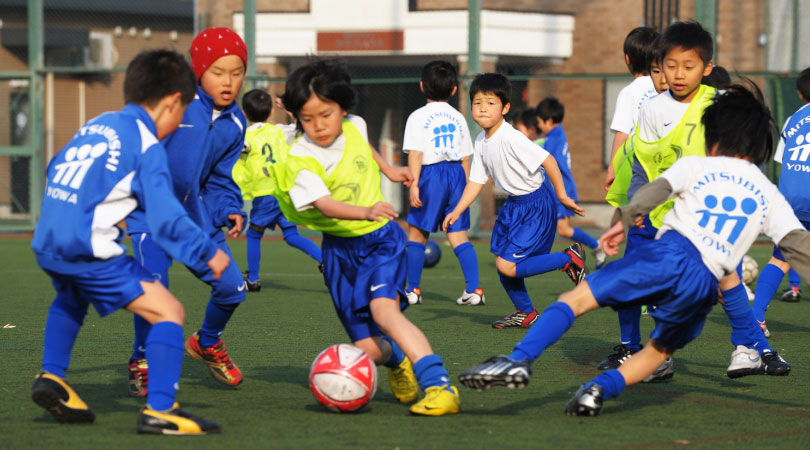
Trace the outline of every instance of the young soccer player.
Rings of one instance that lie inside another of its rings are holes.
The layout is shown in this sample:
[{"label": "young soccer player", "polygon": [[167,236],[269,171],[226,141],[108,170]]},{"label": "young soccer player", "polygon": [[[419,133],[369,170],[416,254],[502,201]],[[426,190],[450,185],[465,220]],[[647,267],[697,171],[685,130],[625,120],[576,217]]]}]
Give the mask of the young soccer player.
[{"label": "young soccer player", "polygon": [[[546,137],[543,147],[557,162],[564,181],[567,196],[576,202],[578,198],[577,188],[571,170],[571,159],[566,135],[562,125],[565,111],[564,106],[559,100],[553,97],[548,97],[539,102],[535,110],[537,126]],[[590,248],[595,259],[595,269],[601,268],[606,263],[606,255],[598,246],[598,241],[579,228],[571,226],[570,217],[575,214],[558,201],[556,209],[557,227],[557,234],[563,237],[583,244]]]},{"label": "young soccer player", "polygon": [[509,356],[497,356],[459,375],[463,385],[480,390],[499,385],[515,388],[526,386],[531,376],[530,364],[571,327],[576,317],[601,307],[619,308],[626,304],[641,304],[654,300],[657,306],[650,314],[656,322],[650,342],[618,368],[603,372],[581,387],[565,406],[568,415],[594,416],[601,412],[604,400],[617,396],[628,386],[650,377],[675,350],[683,347],[701,333],[707,315],[718,300],[718,287],[724,275],[731,273],[761,232],[769,235],[801,273],[810,275],[810,235],[793,214],[789,204],[757,167],[771,155],[773,148],[772,134],[773,120],[760,99],[742,86],[735,86],[705,110],[702,120],[705,130],[705,146],[710,157],[687,156],[680,159],[654,181],[639,190],[628,205],[617,210],[616,223],[600,240],[607,253],[616,254],[626,228],[642,226],[652,209],[675,194],[674,207],[666,215],[655,240],[647,240],[635,251],[591,274],[573,290],[563,294],[550,306]]},{"label": "young soccer player", "polygon": [[[427,99],[427,104],[411,113],[406,123],[402,149],[408,154],[408,166],[415,180],[410,187],[410,209],[406,220],[409,225],[407,249],[408,272],[406,293],[410,304],[422,303],[420,284],[425,257],[425,245],[431,232],[438,231],[444,217],[459,200],[466,184],[472,150],[470,134],[465,118],[447,102],[458,90],[458,78],[456,68],[446,61],[436,60],[423,66],[420,88]],[[465,287],[462,295],[455,302],[460,305],[485,305],[484,291],[480,288],[477,253],[466,235],[470,225],[469,213],[465,212],[464,217],[446,231],[447,237],[459,261],[465,280]]]},{"label": "young soccer player", "polygon": [[[192,67],[198,84],[197,93],[184,115],[181,125],[164,142],[175,195],[197,225],[210,235],[222,250],[231,256],[221,228],[228,227],[228,236],[235,237],[241,233],[244,217],[241,191],[232,178],[233,166],[240,156],[244,141],[245,119],[235,100],[240,90],[247,63],[247,51],[243,41],[235,32],[227,28],[210,28],[201,32],[192,42],[190,50]],[[201,328],[190,336],[186,344],[186,351],[192,357],[205,363],[215,380],[234,387],[242,382],[242,374],[230,358],[220,337],[228,321],[239,304],[244,301],[246,285],[238,266],[231,257],[231,262],[220,279],[212,278],[209,267],[199,263],[186,266],[197,278],[211,286],[212,290]],[[168,270],[172,263],[172,257],[153,242],[151,230],[142,211],[136,210],[127,220],[128,233],[132,238],[135,259],[150,273],[169,288]],[[135,316],[133,352],[128,367],[130,395],[143,397],[148,391],[148,366],[143,347],[149,328],[149,323]]]},{"label": "young soccer player", "polygon": [[321,260],[321,250],[315,243],[303,237],[298,233],[296,224],[289,222],[282,214],[277,201],[271,194],[275,189],[275,182],[266,166],[277,163],[282,164],[286,159],[288,150],[287,137],[281,128],[267,122],[273,111],[273,100],[270,94],[260,89],[254,89],[243,95],[242,108],[250,124],[245,133],[245,143],[243,153],[248,152],[245,161],[240,160],[234,167],[234,179],[240,187],[244,198],[252,200],[249,226],[246,233],[248,269],[244,275],[248,291],[258,292],[261,288],[259,273],[261,257],[261,240],[265,229],[273,229],[277,226],[281,228],[285,242],[289,245],[302,251],[315,260],[320,266]]},{"label": "young soccer player", "polygon": [[380,187],[380,170],[392,181],[410,184],[413,179],[408,169],[392,167],[368,144],[365,121],[360,117],[347,114],[357,101],[349,73],[340,61],[314,61],[298,69],[288,77],[283,98],[284,107],[293,114],[303,135],[292,144],[283,172],[277,164],[273,166],[279,191],[277,198],[284,214],[291,220],[323,232],[323,257],[324,279],[330,291],[337,314],[353,343],[364,351],[377,363],[387,366],[391,390],[401,403],[413,403],[417,398],[421,387],[427,394],[409,408],[412,414],[436,416],[459,412],[458,390],[451,385],[441,358],[435,354],[423,333],[401,313],[409,305],[404,292],[406,263],[405,234],[401,227],[391,221],[398,215],[384,199]]},{"label": "young soccer player", "polygon": [[140,206],[157,245],[175,258],[188,264],[206,264],[214,278],[219,278],[229,263],[227,255],[192,221],[172,194],[171,180],[163,148],[159,141],[179,125],[185,109],[194,96],[194,76],[182,55],[164,49],[139,53],[128,66],[124,84],[125,106],[121,111],[102,114],[84,125],[48,165],[46,191],[32,244],[39,265],[50,277],[57,294],[49,310],[45,331],[42,372],[36,376],[32,389],[32,399],[62,423],[90,423],[96,416],[65,380],[73,345],[91,303],[102,317],[123,308],[153,324],[145,342],[146,353],[152,366],[152,386],[138,420],[138,433],[173,434],[202,434],[218,432],[219,426],[181,410],[175,400],[183,356],[183,307],[161,284],[130,257],[121,242],[124,232],[115,225]]},{"label": "young soccer player", "polygon": [[732,85],[730,76],[727,70],[721,66],[715,65],[709,75],[703,77],[701,84],[711,86],[719,90],[726,90]]},{"label": "young soccer player", "polygon": [[[699,83],[712,69],[713,41],[711,35],[696,22],[679,22],[669,26],[661,37],[658,48],[669,90],[650,99],[642,107],[637,130],[631,142],[633,155],[632,173],[626,195],[630,200],[640,187],[653,180],[681,156],[705,156],[704,140],[700,118],[706,107],[711,104],[715,95],[715,89]],[[735,348],[726,374],[732,378],[753,374],[788,375],[790,367],[769,345],[757,323],[750,308],[746,292],[735,271],[727,276],[720,284],[724,301],[723,306],[732,326],[731,341]],[[615,352],[597,366],[601,370],[616,368],[640,348],[640,309],[633,307],[619,309],[622,343],[614,348]],[[628,230],[627,254],[634,251],[642,242],[653,238],[672,202],[668,202],[651,211],[645,222],[645,227]],[[656,376],[672,377],[672,362],[668,359]],[[630,336],[630,343],[624,344],[625,336]],[[625,184],[617,178],[615,186]]]},{"label": "young soccer player", "polygon": [[[562,176],[555,160],[547,151],[533,143],[503,119],[510,109],[511,84],[505,76],[495,73],[477,74],[469,88],[473,119],[483,130],[475,140],[473,161],[471,166],[469,180],[457,205],[445,218],[442,228],[446,230],[456,222],[478,196],[490,176],[497,187],[509,195],[499,212],[491,236],[491,252],[496,255],[495,261],[500,280],[515,308],[515,312],[492,323],[493,328],[530,327],[536,319],[537,313],[526,290],[524,278],[554,270],[563,270],[577,285],[587,272],[582,244],[575,243],[564,251],[550,254],[556,230],[556,211],[554,196],[568,209],[583,215],[583,209],[567,196]],[[547,178],[553,188],[544,182]]]},{"label": "young soccer player", "polygon": [[[806,190],[810,180],[807,161],[808,145],[806,137],[810,131],[810,123],[805,124],[810,107],[810,67],[800,73],[797,79],[797,92],[804,105],[788,118],[782,130],[774,160],[781,164],[781,173],[779,179],[779,189],[793,208],[795,214],[806,229],[810,229],[810,193]],[[791,270],[790,265],[785,259],[778,246],[775,246],[770,260],[760,273],[757,282],[753,310],[756,318],[766,336],[770,335],[765,318],[765,313],[782,280],[783,275]],[[781,298],[789,302],[794,300],[792,295],[795,291],[795,301],[798,301],[798,281],[794,292],[792,281],[791,286]]]},{"label": "young soccer player", "polygon": [[649,63],[650,64],[649,69],[650,77],[653,82],[654,88],[658,95],[668,90],[667,82],[663,70],[660,53],[657,50],[659,43],[660,35],[653,44],[654,51]]},{"label": "young soccer player", "polygon": [[535,144],[542,146],[545,140],[539,127],[538,126],[538,120],[535,108],[529,108],[516,113],[514,120],[514,128],[520,132]]}]

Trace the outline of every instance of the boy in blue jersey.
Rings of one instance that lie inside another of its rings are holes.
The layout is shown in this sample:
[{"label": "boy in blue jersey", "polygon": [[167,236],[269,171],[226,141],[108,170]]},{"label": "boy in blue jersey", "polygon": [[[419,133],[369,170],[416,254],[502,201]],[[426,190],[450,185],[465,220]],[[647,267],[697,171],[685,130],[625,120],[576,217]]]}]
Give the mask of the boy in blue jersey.
[{"label": "boy in blue jersey", "polygon": [[177,127],[194,93],[194,76],[181,54],[165,50],[153,50],[138,54],[127,68],[124,91],[127,104],[122,111],[102,114],[81,127],[71,140],[49,163],[41,216],[36,227],[32,244],[39,266],[50,276],[57,295],[49,310],[45,331],[42,372],[36,376],[32,391],[32,399],[62,423],[91,423],[96,416],[64,379],[73,345],[91,303],[102,317],[120,309],[126,309],[153,325],[145,341],[146,353],[152,366],[151,383],[146,405],[141,411],[137,427],[139,433],[172,434],[206,434],[220,431],[218,425],[194,416],[179,408],[175,400],[183,356],[183,307],[161,284],[130,257],[121,242],[123,231],[115,225],[125,219],[136,207],[140,208],[157,244],[169,254],[186,264],[206,264],[214,278],[219,278],[230,262],[227,255],[192,221],[172,194],[171,180],[163,148],[159,141]]},{"label": "boy in blue jersey", "polygon": [[701,120],[705,127],[705,146],[709,157],[686,156],[678,160],[655,180],[639,189],[629,204],[618,209],[614,218],[615,224],[599,241],[609,255],[615,255],[627,229],[642,226],[648,213],[675,194],[674,207],[666,214],[655,240],[647,240],[635,251],[589,275],[574,289],[561,295],[542,315],[509,356],[496,356],[461,374],[459,378],[466,386],[480,390],[500,385],[518,389],[528,384],[531,374],[530,364],[559,339],[573,324],[575,318],[600,307],[620,308],[624,305],[654,302],[658,305],[650,314],[656,322],[649,343],[619,367],[602,373],[581,386],[565,407],[566,415],[595,416],[601,412],[604,400],[617,396],[628,386],[649,378],[676,351],[695,339],[701,332],[707,315],[719,298],[718,287],[723,276],[732,272],[762,231],[770,236],[800,273],[810,276],[810,234],[793,214],[786,200],[757,167],[771,155],[773,148],[773,120],[760,95],[755,95],[742,86],[735,86],[705,110]]},{"label": "boy in blue jersey", "polygon": [[[557,161],[567,192],[567,196],[575,201],[578,201],[578,193],[571,169],[571,158],[566,135],[562,125],[565,112],[564,106],[557,98],[548,97],[539,102],[535,110],[537,126],[546,137],[543,147]],[[570,217],[576,214],[557,201],[557,234],[565,238],[579,242],[592,249],[592,254],[595,258],[595,268],[599,269],[605,264],[606,255],[598,246],[598,241],[579,228],[571,226]]]},{"label": "boy in blue jersey", "polygon": [[[810,183],[810,143],[806,138],[810,132],[810,84],[810,68],[801,71],[797,79],[797,92],[804,105],[788,118],[783,128],[774,160],[781,164],[781,172],[779,180],[779,189],[793,208],[795,214],[806,229],[810,229],[810,193],[807,188]],[[767,265],[760,272],[757,283],[753,308],[754,314],[766,336],[770,335],[765,318],[765,313],[771,300],[781,283],[782,278],[791,268],[778,246],[774,246],[773,254]],[[798,301],[798,282],[791,281],[791,286],[781,298],[786,301]]]},{"label": "boy in blue jersey", "polygon": [[[196,96],[189,106],[178,129],[164,140],[175,195],[193,220],[230,256],[222,228],[227,227],[229,236],[236,237],[241,233],[244,217],[241,191],[232,178],[233,166],[240,156],[244,140],[245,118],[235,101],[244,77],[247,63],[247,50],[240,36],[228,28],[208,28],[196,36],[191,45],[191,66],[198,83]],[[231,256],[231,262],[220,279],[215,279],[204,264],[186,265],[197,278],[211,286],[212,290],[201,328],[190,336],[186,344],[186,351],[191,357],[204,362],[215,380],[234,387],[242,382],[242,376],[237,366],[231,361],[220,336],[234,311],[245,298],[246,286],[241,272]],[[168,270],[172,263],[172,257],[156,245],[152,238],[153,231],[144,219],[144,212],[136,210],[127,220],[128,233],[132,238],[135,259],[150,273],[154,274],[165,286],[169,287]],[[148,391],[148,363],[142,350],[150,325],[136,316],[134,349],[128,365],[129,391],[132,396],[144,396]]]},{"label": "boy in blue jersey", "polygon": [[[408,165],[415,179],[410,188],[410,208],[407,219],[409,225],[407,249],[408,269],[408,283],[406,291],[410,305],[422,303],[420,284],[425,257],[425,245],[431,232],[437,232],[444,217],[458,201],[465,187],[472,151],[470,134],[465,118],[447,102],[458,91],[457,70],[449,62],[438,60],[424,65],[419,87],[427,99],[427,104],[411,113],[406,124],[403,142],[403,151],[408,153]],[[448,240],[459,261],[465,280],[465,290],[455,302],[460,305],[485,305],[484,293],[479,284],[478,261],[476,251],[469,241],[467,231],[470,227],[469,212],[465,211],[460,220],[446,230]]]},{"label": "boy in blue jersey", "polygon": [[473,119],[483,130],[475,140],[473,161],[471,166],[469,180],[459,201],[443,222],[443,229],[447,230],[474,201],[490,177],[498,188],[510,196],[500,210],[492,232],[490,251],[496,255],[495,262],[501,282],[515,308],[515,312],[492,323],[493,328],[530,327],[538,317],[526,289],[524,278],[555,270],[564,271],[576,285],[581,281],[586,273],[584,248],[578,242],[562,252],[550,253],[556,231],[556,205],[553,193],[565,207],[583,215],[583,209],[567,196],[562,176],[555,159],[512,127],[503,117],[510,110],[511,84],[505,76],[495,73],[477,74],[470,87]]},{"label": "boy in blue jersey", "polygon": [[[275,188],[275,183],[271,176],[267,166],[278,163],[283,164],[288,151],[287,132],[292,135],[294,131],[294,126],[281,127],[267,122],[273,111],[273,101],[271,95],[261,89],[254,89],[243,95],[242,108],[250,124],[245,135],[245,144],[243,154],[247,153],[245,160],[241,159],[234,168],[234,179],[240,187],[244,198],[252,200],[249,226],[246,233],[248,269],[244,275],[248,291],[257,292],[261,289],[259,274],[261,258],[261,240],[265,229],[274,229],[277,225],[282,231],[284,241],[289,245],[302,251],[312,258],[320,265],[321,261],[321,250],[316,244],[300,235],[295,224],[287,220],[283,215],[276,200],[271,194]],[[241,176],[237,177],[238,167],[243,169]]]}]

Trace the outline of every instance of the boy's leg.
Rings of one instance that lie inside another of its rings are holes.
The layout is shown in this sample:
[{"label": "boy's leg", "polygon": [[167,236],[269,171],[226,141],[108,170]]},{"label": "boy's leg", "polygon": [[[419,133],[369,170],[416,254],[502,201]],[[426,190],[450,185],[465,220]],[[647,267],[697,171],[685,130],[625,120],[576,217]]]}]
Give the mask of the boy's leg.
[{"label": "boy's leg", "polygon": [[493,322],[492,327],[499,329],[514,327],[529,327],[534,323],[537,318],[537,313],[533,306],[524,282],[524,278],[516,278],[507,276],[499,273],[500,281],[515,308],[515,312],[500,319]]},{"label": "boy's leg", "polygon": [[466,229],[465,231],[451,232],[447,233],[448,240],[453,248],[454,252],[458,259],[465,279],[465,290],[461,297],[455,303],[462,305],[485,305],[484,293],[479,284],[479,272],[477,255],[475,249],[468,238]]},{"label": "boy's leg", "polygon": [[791,269],[788,272],[789,289],[785,291],[781,297],[782,301],[791,302],[796,302],[800,301],[800,286],[801,278],[795,270]]},{"label": "boy's leg", "polygon": [[419,287],[425,258],[425,245],[429,236],[428,232],[417,227],[409,224],[408,237],[406,246],[407,264],[407,283],[406,292],[408,300],[410,304],[421,304],[421,291]]},{"label": "boy's leg", "polygon": [[[772,256],[767,265],[762,269],[757,280],[754,302],[752,308],[756,319],[763,328],[763,333],[767,329],[765,322],[765,311],[767,310],[771,300],[777,291],[785,272],[789,270],[789,265],[785,262]],[[769,337],[770,333],[766,332],[766,337]]]},{"label": "boy's leg", "polygon": [[300,235],[295,224],[288,221],[282,216],[279,219],[279,225],[282,230],[284,240],[289,245],[300,250],[312,258],[319,264],[322,262],[322,253],[320,248],[312,241]]},{"label": "boy's leg", "polygon": [[411,361],[393,339],[387,336],[377,336],[361,339],[353,342],[354,345],[362,349],[376,364],[385,366],[388,372],[389,384],[394,395],[402,403],[413,403],[418,398],[419,390],[419,385],[416,379]]},{"label": "boy's leg", "polygon": [[253,224],[250,224],[246,232],[247,246],[246,250],[247,256],[247,262],[248,268],[246,274],[247,289],[250,291],[260,291],[261,287],[259,275],[261,260],[261,240],[264,233],[265,227]]}]

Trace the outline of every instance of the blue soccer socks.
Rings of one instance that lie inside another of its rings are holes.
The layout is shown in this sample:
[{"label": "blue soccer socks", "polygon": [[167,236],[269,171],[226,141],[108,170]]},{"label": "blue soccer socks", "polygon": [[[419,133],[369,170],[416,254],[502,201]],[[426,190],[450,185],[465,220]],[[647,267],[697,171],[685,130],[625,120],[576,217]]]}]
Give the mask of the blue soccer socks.
[{"label": "blue soccer socks", "polygon": [[253,282],[259,280],[259,273],[261,257],[261,241],[263,234],[263,230],[261,231],[256,230],[252,227],[248,227],[246,232],[247,244],[248,281]]},{"label": "blue soccer socks", "polygon": [[391,347],[391,354],[388,360],[382,364],[388,367],[395,367],[399,365],[405,358],[405,354],[394,340],[387,336],[383,336],[380,338],[389,343]]},{"label": "blue soccer socks", "polygon": [[618,396],[626,387],[626,381],[620,372],[614,368],[601,373],[594,378],[589,383],[585,384],[585,388],[595,383],[603,387],[603,399],[609,399]]},{"label": "blue soccer socks", "polygon": [[560,270],[570,262],[571,258],[569,255],[563,252],[557,252],[548,254],[531,256],[522,260],[516,264],[516,277],[523,278],[557,270]]},{"label": "blue soccer socks", "polygon": [[42,370],[57,376],[63,379],[69,365],[73,346],[84,319],[84,314],[77,310],[70,310],[57,298],[50,308],[46,323],[42,364]]},{"label": "blue soccer socks", "polygon": [[303,252],[319,263],[322,262],[322,253],[320,248],[312,241],[300,235],[296,227],[292,227],[283,229],[283,238],[287,244]]},{"label": "blue soccer socks", "polygon": [[145,347],[147,338],[151,329],[151,324],[140,316],[134,313],[133,318],[133,322],[135,335],[135,339],[133,343],[133,353],[131,357],[132,360],[143,358],[145,357]]},{"label": "blue soccer socks", "polygon": [[413,364],[413,370],[417,380],[421,389],[425,390],[430,387],[445,386],[450,390],[449,374],[443,364],[443,359],[438,355],[432,354],[423,357]]},{"label": "blue soccer socks", "polygon": [[162,411],[171,409],[175,401],[178,383],[180,378],[184,350],[183,343],[183,326],[172,322],[159,322],[153,325],[146,342],[147,359],[150,367],[149,374],[149,387],[147,395],[147,403],[154,410]]},{"label": "blue soccer socks", "polygon": [[458,259],[465,279],[465,291],[472,293],[474,290],[479,288],[479,274],[477,254],[473,246],[470,242],[465,242],[454,248],[454,252]]},{"label": "blue soccer socks", "polygon": [[535,310],[533,306],[525,285],[524,278],[512,278],[499,273],[500,280],[507,294],[517,311],[529,313]]},{"label": "blue soccer socks", "polygon": [[723,308],[727,315],[732,328],[731,337],[731,341],[734,346],[741,345],[750,348],[754,348],[761,354],[768,351],[773,351],[764,335],[762,330],[757,321],[749,304],[748,297],[741,281],[736,287],[721,292],[724,303]]},{"label": "blue soccer socks", "polygon": [[761,271],[757,280],[755,298],[753,305],[753,310],[756,320],[760,322],[765,322],[765,311],[767,310],[772,298],[777,291],[784,275],[781,269],[772,264],[767,264]]},{"label": "blue soccer socks", "polygon": [[203,348],[214,346],[219,342],[221,333],[224,331],[226,325],[239,303],[227,304],[220,304],[209,301],[206,311],[202,326],[199,333],[199,345]]},{"label": "blue soccer socks", "polygon": [[788,272],[788,280],[790,284],[791,288],[792,287],[800,288],[800,283],[801,279],[797,272],[791,268]]},{"label": "blue soccer socks", "polygon": [[617,310],[618,319],[619,319],[621,343],[630,350],[641,350],[640,320],[641,316],[641,306],[634,306],[629,308],[625,308]]},{"label": "blue soccer socks", "polygon": [[573,231],[572,240],[579,242],[587,246],[592,249],[597,248],[598,244],[597,240],[579,228],[573,227]]},{"label": "blue soccer socks", "polygon": [[515,347],[509,358],[515,361],[520,361],[526,359],[532,362],[540,356],[543,351],[554,343],[569,329],[575,320],[575,316],[573,311],[567,304],[560,302],[554,302],[546,308],[526,335]]},{"label": "blue soccer socks", "polygon": [[424,266],[425,254],[425,244],[414,241],[408,241],[406,245],[407,265],[407,291],[411,291],[420,285],[422,272]]}]

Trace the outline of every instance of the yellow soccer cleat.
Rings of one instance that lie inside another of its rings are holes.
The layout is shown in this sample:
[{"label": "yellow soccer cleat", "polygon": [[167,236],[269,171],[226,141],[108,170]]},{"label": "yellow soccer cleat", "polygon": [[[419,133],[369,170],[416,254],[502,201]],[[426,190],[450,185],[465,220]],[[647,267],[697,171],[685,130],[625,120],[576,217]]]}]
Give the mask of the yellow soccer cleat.
[{"label": "yellow soccer cleat", "polygon": [[88,406],[68,384],[64,379],[47,372],[42,372],[35,377],[35,381],[32,387],[32,399],[36,404],[49,411],[59,423],[93,423],[95,416]]},{"label": "yellow soccer cleat", "polygon": [[410,407],[410,413],[420,415],[439,416],[449,414],[454,414],[460,411],[459,407],[460,401],[458,391],[454,386],[450,386],[452,392],[447,390],[448,385],[436,386],[427,388],[425,397]]},{"label": "yellow soccer cleat", "polygon": [[406,356],[401,363],[395,368],[387,368],[390,387],[394,395],[400,402],[405,404],[412,403],[416,400],[419,394],[419,386],[414,374],[411,362]]},{"label": "yellow soccer cleat", "polygon": [[178,403],[175,402],[171,410],[165,411],[158,411],[153,409],[147,404],[141,411],[138,419],[137,432],[141,434],[191,435],[201,435],[220,432],[220,428],[218,424],[206,420],[195,416],[180,408]]}]

